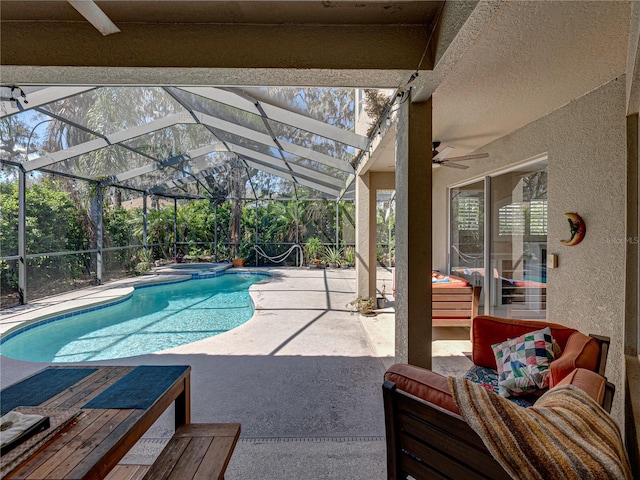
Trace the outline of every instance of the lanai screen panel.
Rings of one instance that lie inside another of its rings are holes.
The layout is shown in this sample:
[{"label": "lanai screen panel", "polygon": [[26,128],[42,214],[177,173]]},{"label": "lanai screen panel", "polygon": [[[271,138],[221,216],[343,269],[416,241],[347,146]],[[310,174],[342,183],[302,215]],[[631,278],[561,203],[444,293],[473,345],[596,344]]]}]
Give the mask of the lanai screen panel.
[{"label": "lanai screen panel", "polygon": [[[24,87],[23,91],[30,101],[23,101],[4,86],[0,115],[2,138],[1,159],[22,164],[26,171],[46,170],[100,182],[103,186],[122,185],[154,193],[175,194],[185,193],[211,196],[206,186],[228,183],[223,171],[242,167],[246,178],[242,187],[225,188],[244,198],[291,198],[300,196],[308,198],[334,198],[340,194],[352,172],[351,163],[366,143],[366,138],[354,133],[354,89],[278,88],[158,87]],[[194,167],[193,160],[210,155],[218,158],[214,169],[208,173]]]}]

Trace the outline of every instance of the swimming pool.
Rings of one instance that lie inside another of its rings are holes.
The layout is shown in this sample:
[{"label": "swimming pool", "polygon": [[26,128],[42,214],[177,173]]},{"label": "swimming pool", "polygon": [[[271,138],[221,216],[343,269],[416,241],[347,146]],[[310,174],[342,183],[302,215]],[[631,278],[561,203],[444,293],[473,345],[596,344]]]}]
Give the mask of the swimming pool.
[{"label": "swimming pool", "polygon": [[1,355],[16,359],[35,362],[74,362],[113,359],[152,353],[203,339],[231,330],[250,319],[255,309],[248,290],[251,285],[265,279],[268,274],[225,274],[214,278],[193,279],[176,283],[137,287],[129,299],[112,305],[90,311],[77,312],[66,318],[50,319],[37,326],[30,325],[3,338],[0,348]]}]

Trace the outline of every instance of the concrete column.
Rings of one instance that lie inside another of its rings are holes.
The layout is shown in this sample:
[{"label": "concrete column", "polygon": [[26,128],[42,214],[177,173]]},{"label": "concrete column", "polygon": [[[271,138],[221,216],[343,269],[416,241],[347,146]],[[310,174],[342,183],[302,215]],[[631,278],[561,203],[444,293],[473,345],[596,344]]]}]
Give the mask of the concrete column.
[{"label": "concrete column", "polygon": [[[370,173],[368,172],[356,177],[356,211],[355,248],[356,256],[355,260],[356,272],[356,295],[365,298],[372,296],[370,280],[371,251],[373,247],[374,261],[375,259],[375,237],[372,248],[370,227],[371,209],[371,203],[370,199],[372,195],[370,180]],[[375,201],[373,213],[375,218]],[[375,280],[373,286],[375,290]],[[375,198],[375,191],[373,195]]]},{"label": "concrete column", "polygon": [[395,190],[395,173],[383,172],[368,172],[356,178],[356,287],[357,295],[363,297],[376,297],[377,273],[377,190]]},{"label": "concrete column", "polygon": [[396,270],[396,361],[405,362],[431,369],[432,345],[431,281],[429,281],[432,264],[431,257],[432,235],[432,193],[431,184],[432,178],[431,155],[432,148],[431,125],[432,106],[430,98],[427,102],[413,103],[410,98],[400,105],[396,140]]}]

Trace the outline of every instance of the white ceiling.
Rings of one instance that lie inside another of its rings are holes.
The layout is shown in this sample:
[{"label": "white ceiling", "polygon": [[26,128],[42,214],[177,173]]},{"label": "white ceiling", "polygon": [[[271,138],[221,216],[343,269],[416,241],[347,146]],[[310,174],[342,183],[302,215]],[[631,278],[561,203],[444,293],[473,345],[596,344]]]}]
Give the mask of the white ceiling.
[{"label": "white ceiling", "polygon": [[[433,140],[456,148],[450,157],[467,154],[544,116],[605,83],[625,73],[631,13],[631,2],[619,1],[594,2],[568,1],[532,1],[524,2],[506,1],[491,16],[478,9],[469,17],[451,44],[458,42],[468,44],[452,61],[445,52],[432,72],[421,73],[423,88],[415,90],[418,97],[433,96]],[[388,171],[393,162],[394,149],[387,148],[372,159],[376,162],[369,168],[374,171]]]},{"label": "white ceiling", "polygon": [[530,1],[526,2],[505,2],[474,44],[470,47],[433,93],[433,139],[456,148],[454,155],[465,154],[544,116],[625,72],[631,7],[629,2]]}]

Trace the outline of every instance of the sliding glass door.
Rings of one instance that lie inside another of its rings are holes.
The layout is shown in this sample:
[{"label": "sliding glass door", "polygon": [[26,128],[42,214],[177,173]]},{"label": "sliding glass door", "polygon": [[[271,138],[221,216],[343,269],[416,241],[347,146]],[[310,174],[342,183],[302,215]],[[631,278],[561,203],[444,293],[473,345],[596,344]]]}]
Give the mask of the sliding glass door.
[{"label": "sliding glass door", "polygon": [[485,191],[484,180],[470,184],[450,189],[450,250],[449,259],[450,273],[464,278],[474,285],[483,286],[484,270],[484,245],[485,237],[484,214],[485,208],[484,203]]},{"label": "sliding glass door", "polygon": [[481,312],[502,317],[541,319],[546,319],[547,192],[547,175],[546,162],[537,162],[501,173],[470,184],[450,189],[450,240],[449,265],[451,274],[462,277],[474,285],[481,285],[483,289]]},{"label": "sliding glass door", "polygon": [[491,228],[490,263],[494,274],[491,281],[491,307],[489,311],[493,315],[517,318],[546,318],[546,266],[547,244],[547,169],[526,169],[513,171],[491,178]]}]

